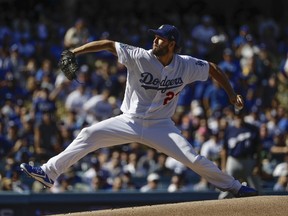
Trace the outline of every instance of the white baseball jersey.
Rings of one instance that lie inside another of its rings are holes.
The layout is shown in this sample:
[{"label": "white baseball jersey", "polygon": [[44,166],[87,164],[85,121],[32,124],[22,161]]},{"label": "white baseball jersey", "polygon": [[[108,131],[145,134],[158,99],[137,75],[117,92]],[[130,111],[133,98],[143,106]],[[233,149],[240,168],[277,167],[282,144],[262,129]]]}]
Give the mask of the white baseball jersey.
[{"label": "white baseball jersey", "polygon": [[118,61],[126,66],[128,71],[125,96],[121,107],[121,111],[132,116],[145,119],[160,119],[170,117],[174,114],[177,104],[178,96],[180,92],[186,85],[195,81],[205,81],[208,77],[209,66],[208,62],[184,55],[174,55],[172,62],[167,66],[165,68],[153,54],[151,50],[147,50],[116,42],[115,44],[118,57]]}]

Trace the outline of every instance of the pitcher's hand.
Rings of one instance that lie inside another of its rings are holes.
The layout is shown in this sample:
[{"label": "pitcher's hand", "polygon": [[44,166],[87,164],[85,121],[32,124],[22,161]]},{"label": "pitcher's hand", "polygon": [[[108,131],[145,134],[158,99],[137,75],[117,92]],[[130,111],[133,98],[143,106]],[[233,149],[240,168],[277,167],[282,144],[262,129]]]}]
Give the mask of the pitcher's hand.
[{"label": "pitcher's hand", "polygon": [[241,111],[239,110],[243,109],[244,105],[244,103],[243,99],[241,95],[236,95],[236,94],[234,95],[229,98],[232,105],[233,104],[235,108],[235,110]]}]

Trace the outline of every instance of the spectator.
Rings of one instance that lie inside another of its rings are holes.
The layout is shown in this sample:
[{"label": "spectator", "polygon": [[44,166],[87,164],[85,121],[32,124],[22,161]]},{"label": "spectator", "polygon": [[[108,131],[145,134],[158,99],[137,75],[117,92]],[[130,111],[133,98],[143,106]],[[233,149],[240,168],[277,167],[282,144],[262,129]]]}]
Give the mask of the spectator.
[{"label": "spectator", "polygon": [[247,35],[250,34],[250,29],[248,25],[242,25],[239,29],[238,35],[234,38],[232,42],[233,50],[235,50],[237,58],[238,57],[240,57],[240,53],[238,52],[239,48],[241,48],[247,41]]},{"label": "spectator", "polygon": [[165,165],[167,168],[173,171],[173,173],[180,174],[186,171],[187,169],[187,167],[182,164],[182,163],[169,156],[169,157],[166,158]]},{"label": "spectator", "polygon": [[113,116],[113,107],[111,103],[109,101],[110,94],[110,90],[108,89],[104,89],[101,94],[97,95],[97,94],[92,97],[87,101],[83,104],[83,108],[87,113],[89,116],[86,117],[91,120],[88,120],[88,122],[92,123],[101,121]]},{"label": "spectator", "polygon": [[282,132],[279,130],[278,130],[274,133],[273,140],[274,145],[270,148],[271,156],[271,163],[275,166],[280,163],[283,162],[288,154],[288,149],[285,138],[287,137],[287,133]]},{"label": "spectator", "polygon": [[17,115],[15,107],[15,102],[13,98],[13,95],[9,93],[8,93],[4,95],[3,100],[4,98],[0,112],[2,114],[3,118],[6,122],[12,119],[16,118]]},{"label": "spectator", "polygon": [[183,90],[180,92],[179,96],[178,105],[177,103],[178,108],[181,108],[185,114],[186,113],[189,112],[191,101],[192,103],[193,98],[193,94],[192,85],[188,85],[186,86],[185,86]]},{"label": "spectator", "polygon": [[54,152],[58,152],[58,153],[62,151],[69,146],[69,145],[73,140],[74,138],[73,129],[70,128],[64,125],[59,125],[58,128],[58,139],[55,144],[54,147]]},{"label": "spectator", "polygon": [[147,178],[147,184],[143,186],[140,188],[140,192],[144,193],[147,192],[151,192],[159,190],[159,186],[160,176],[158,174],[154,173],[150,173]]},{"label": "spectator", "polygon": [[236,83],[239,78],[241,73],[241,69],[240,65],[239,60],[235,58],[233,50],[229,48],[225,48],[223,52],[223,60],[219,62],[218,66],[224,72],[225,72],[229,79],[233,84],[234,87]]},{"label": "spectator", "polygon": [[167,191],[171,193],[174,192],[183,192],[188,190],[188,189],[185,185],[185,175],[181,174],[175,174],[173,175],[172,175],[170,184],[168,186]]},{"label": "spectator", "polygon": [[85,19],[80,18],[75,22],[74,26],[71,27],[66,31],[64,39],[64,45],[67,49],[71,49],[79,46],[83,44],[88,42],[90,35],[89,31],[84,20]]},{"label": "spectator", "polygon": [[253,74],[254,70],[253,71],[254,61],[254,55],[255,55],[259,53],[259,47],[257,44],[256,40],[252,35],[248,34],[246,37],[246,43],[245,43],[240,47],[239,48],[238,53],[239,51],[240,64],[242,71],[242,75],[246,77],[252,74]]},{"label": "spectator", "polygon": [[119,176],[118,176],[114,178],[113,181],[112,187],[111,190],[113,192],[118,192],[123,191],[123,181],[121,177]]},{"label": "spectator", "polygon": [[[63,193],[69,191],[73,190],[72,189],[71,186],[68,181],[68,178],[64,175],[60,177],[55,183],[55,185],[49,190],[53,193]],[[41,188],[41,185],[40,186]]]},{"label": "spectator", "polygon": [[272,53],[276,53],[277,51],[277,39],[279,39],[279,35],[280,31],[279,24],[271,17],[260,16],[259,19],[258,32],[261,43],[265,43],[267,45],[269,49]]},{"label": "spectator", "polygon": [[48,112],[43,112],[42,118],[41,120],[36,126],[34,130],[34,135],[35,133],[34,140],[34,146],[35,152],[37,156],[37,161],[45,160],[45,158],[49,157],[54,154],[55,146],[57,143],[59,130],[56,123],[54,117],[56,117],[52,114]]},{"label": "spectator", "polygon": [[84,85],[79,85],[78,87],[67,96],[65,103],[65,108],[69,111],[75,111],[80,116],[84,119],[85,115],[83,107],[90,97],[90,93],[86,86]]},{"label": "spectator", "polygon": [[113,150],[115,151],[112,151],[110,160],[106,162],[105,166],[103,167],[109,171],[109,176],[110,178],[108,180],[114,179],[115,177],[120,175],[123,171],[123,167],[121,165],[120,156],[120,152],[117,150]]},{"label": "spectator", "polygon": [[101,178],[107,179],[110,175],[109,171],[103,167],[102,167],[100,162],[97,158],[93,157],[91,157],[91,160],[89,165],[91,166],[88,170],[83,173],[82,177],[84,182],[91,184],[92,181],[97,175],[103,177]]},{"label": "spectator", "polygon": [[273,176],[278,179],[277,180],[277,181],[273,187],[273,190],[276,191],[288,191],[288,163],[286,162],[281,162],[283,163],[278,164],[273,172]]},{"label": "spectator", "polygon": [[137,166],[139,170],[145,171],[141,174],[144,176],[145,176],[150,173],[154,170],[155,170],[156,166],[156,160],[157,154],[155,149],[149,148],[148,148],[145,155],[144,155],[139,158]]},{"label": "spectator", "polygon": [[274,144],[273,137],[273,135],[269,133],[267,126],[264,122],[260,126],[259,131],[260,141],[262,144],[261,156],[262,164],[262,168],[263,174],[265,173],[268,175],[272,175],[273,170],[273,166],[271,163],[271,150],[270,150]]},{"label": "spectator", "polygon": [[19,193],[21,193],[28,192],[29,190],[29,189],[28,185],[24,184],[21,180],[20,177],[20,173],[16,170],[14,169],[12,173],[11,179],[12,181],[12,191]]},{"label": "spectator", "polygon": [[19,137],[15,142],[15,144],[11,150],[11,154],[13,155],[16,162],[20,162],[24,161],[29,162],[29,158],[33,156],[35,150],[34,149],[34,120],[26,116],[21,122],[22,126],[19,130]]},{"label": "spectator", "polygon": [[125,165],[123,167],[124,172],[128,172],[131,176],[135,177],[139,176],[143,176],[144,175],[142,174],[146,172],[137,166],[137,165],[139,158],[138,160],[138,156],[137,153],[133,152],[131,152],[128,157],[128,163]]},{"label": "spectator", "polygon": [[283,57],[281,57],[279,68],[277,68],[277,72],[278,71],[276,75],[277,75],[278,84],[277,89],[276,96],[281,105],[285,107],[288,107],[288,89],[287,85],[288,79],[288,52],[285,53],[287,54]]},{"label": "spectator", "polygon": [[[54,83],[55,79],[55,73],[52,67],[52,62],[48,59],[44,59],[41,65],[41,68],[37,70],[36,75],[36,79],[38,83],[44,82],[43,81],[43,80],[46,76],[49,80],[49,82]],[[51,91],[52,89],[53,88],[49,89]],[[43,85],[43,83],[41,84]],[[43,87],[45,86],[41,86]]]},{"label": "spectator", "polygon": [[212,17],[208,15],[204,15],[201,19],[201,20],[200,24],[194,27],[191,32],[191,36],[195,41],[196,46],[197,48],[197,52],[196,56],[200,58],[206,58],[210,51],[212,42],[211,41],[212,36],[216,35],[217,33],[217,31],[214,25]]},{"label": "spectator", "polygon": [[36,59],[34,58],[29,58],[24,65],[23,69],[22,69],[21,73],[23,77],[23,80],[19,82],[21,83],[24,82],[24,86],[23,87],[27,89],[28,93],[31,93],[28,95],[31,95],[33,91],[28,87],[29,79],[33,78],[34,81],[35,79],[35,84],[37,84],[36,81],[35,75],[38,69],[37,66]]},{"label": "spectator", "polygon": [[11,155],[13,152],[12,150],[16,142],[19,138],[19,133],[18,135],[19,129],[19,125],[14,121],[9,121],[7,127],[7,133],[2,135],[0,135],[1,146],[0,153],[3,158],[7,158],[6,157]]},{"label": "spectator", "polygon": [[152,170],[153,173],[157,173],[159,176],[164,177],[171,177],[173,173],[173,171],[167,167],[165,166],[167,157],[165,154],[161,153],[159,155],[158,153],[157,162],[154,170]]},{"label": "spectator", "polygon": [[[233,124],[227,127],[224,137],[224,142],[221,163],[222,170],[226,172],[234,177],[242,180],[242,182],[247,182],[251,187],[256,188],[261,191],[259,180],[257,177],[260,173],[261,167],[260,158],[259,154],[262,147],[262,145],[259,141],[259,129],[251,124],[244,122],[244,113],[242,110],[238,115],[234,115]],[[226,197],[227,193],[223,192],[220,194],[220,198]]]},{"label": "spectator", "polygon": [[10,178],[4,177],[1,182],[1,187],[0,189],[3,191],[12,191],[13,189],[12,180]]},{"label": "spectator", "polygon": [[278,105],[276,112],[277,112],[276,116],[277,114],[277,126],[281,132],[288,132],[288,117],[286,109],[280,105],[279,107]]},{"label": "spectator", "polygon": [[55,114],[56,112],[56,106],[55,101],[54,101],[49,98],[49,93],[50,95],[49,89],[45,88],[40,88],[42,89],[37,90],[33,96],[33,101],[31,113],[32,117],[35,119],[35,123],[38,123],[43,120],[42,119],[44,113],[48,113]]},{"label": "spectator", "polygon": [[20,87],[18,81],[18,79],[17,81],[12,73],[13,72],[7,72],[5,75],[5,80],[4,78],[3,86],[1,86],[0,93],[1,97],[0,102],[4,103],[1,101],[5,98],[2,96],[7,96],[7,94],[10,98],[11,94],[13,96],[12,100],[15,102],[20,99],[22,99],[22,100],[26,98],[26,90]]},{"label": "spectator", "polygon": [[[223,146],[222,140],[220,137],[220,133],[216,132],[210,134],[210,138],[202,144],[200,154],[201,155],[207,158],[213,162],[218,166],[220,167],[221,165],[221,153]],[[200,181],[196,184],[193,186],[193,190],[196,191],[208,191],[211,186],[205,179],[201,177]]]},{"label": "spectator", "polygon": [[285,56],[284,55],[284,59],[283,56],[280,62],[279,69],[278,69],[279,71],[277,75],[278,75],[278,78],[281,83],[286,83],[286,81],[288,78],[288,51]]},{"label": "spectator", "polygon": [[60,193],[66,191],[90,191],[88,187],[88,186],[83,185],[82,182],[81,178],[77,175],[74,169],[69,169],[68,172],[60,176],[56,185],[50,189],[51,192],[56,193]]},{"label": "spectator", "polygon": [[36,29],[37,39],[41,42],[46,42],[49,36],[49,22],[48,18],[44,15],[40,16],[39,20],[36,24],[35,27],[36,25]]},{"label": "spectator", "polygon": [[32,42],[27,39],[28,38],[23,37],[19,39],[21,40],[17,43],[18,48],[19,46],[19,51],[20,55],[24,56],[26,58],[30,58],[34,55],[35,51],[35,47],[32,43]]},{"label": "spectator", "polygon": [[227,100],[226,93],[219,85],[217,82],[213,81],[213,84],[209,86],[208,87],[205,91],[204,97],[203,98],[203,102],[204,108],[208,114],[209,116],[213,113],[218,110],[222,110],[223,109],[229,105],[229,101]]},{"label": "spectator", "polygon": [[66,112],[66,115],[62,116],[60,125],[61,124],[68,129],[73,133],[73,137],[76,137],[83,125],[83,123],[82,119],[79,119],[76,111],[72,110]]},{"label": "spectator", "polygon": [[97,191],[106,190],[110,190],[112,185],[108,184],[107,179],[106,180],[103,176],[99,175],[96,175],[96,176],[92,178],[91,187],[91,191]]},{"label": "spectator", "polygon": [[220,167],[221,165],[220,160],[221,162],[221,153],[223,146],[222,140],[219,133],[217,132],[215,132],[210,134],[210,138],[202,144],[200,154],[205,157],[212,161]]},{"label": "spectator", "polygon": [[1,47],[0,48],[0,80],[4,80],[6,76],[6,75],[9,71],[10,73],[12,69],[12,63],[10,58],[9,57],[9,52],[8,50]]},{"label": "spectator", "polygon": [[22,58],[21,57],[19,53],[19,49],[17,45],[18,44],[13,44],[10,48],[10,54],[9,56],[11,64],[11,70],[16,79],[20,81],[21,87],[24,87],[23,82],[23,76],[22,71],[24,67],[24,59]]},{"label": "spectator", "polygon": [[122,177],[123,185],[123,189],[130,191],[131,190],[133,191],[137,189],[137,186],[133,180],[132,177],[131,173],[127,171],[124,171],[124,172],[121,177]]},{"label": "spectator", "polygon": [[112,96],[118,97],[123,96],[126,80],[126,76],[124,76],[126,71],[123,70],[123,68],[119,67],[118,64],[116,66],[107,60],[103,59],[97,59],[95,62],[95,70],[93,74],[92,72],[91,79],[91,85],[100,93],[105,89],[109,89]]}]

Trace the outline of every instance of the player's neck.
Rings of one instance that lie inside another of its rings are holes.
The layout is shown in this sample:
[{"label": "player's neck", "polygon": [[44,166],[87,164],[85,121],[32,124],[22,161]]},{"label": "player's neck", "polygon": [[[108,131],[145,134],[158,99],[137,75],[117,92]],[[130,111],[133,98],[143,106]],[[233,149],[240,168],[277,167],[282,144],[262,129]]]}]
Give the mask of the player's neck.
[{"label": "player's neck", "polygon": [[174,53],[168,53],[167,55],[161,56],[156,56],[157,58],[161,63],[164,67],[168,65],[172,62],[174,55]]}]

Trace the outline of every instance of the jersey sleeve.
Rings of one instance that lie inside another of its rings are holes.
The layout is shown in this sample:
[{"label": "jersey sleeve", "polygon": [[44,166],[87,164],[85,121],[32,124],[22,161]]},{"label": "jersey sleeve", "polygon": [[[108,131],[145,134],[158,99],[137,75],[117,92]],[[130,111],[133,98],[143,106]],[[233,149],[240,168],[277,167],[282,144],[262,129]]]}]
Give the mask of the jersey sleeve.
[{"label": "jersey sleeve", "polygon": [[115,46],[118,57],[118,59],[119,63],[120,63],[126,66],[126,67],[129,66],[131,67],[134,62],[133,59],[137,58],[137,55],[139,48],[133,46],[118,42],[115,42]]},{"label": "jersey sleeve", "polygon": [[190,82],[190,83],[196,81],[205,81],[208,79],[209,73],[209,65],[207,61],[198,59],[196,58],[190,57],[188,61],[189,63],[188,67],[189,73],[188,72],[189,76],[188,78]]}]

